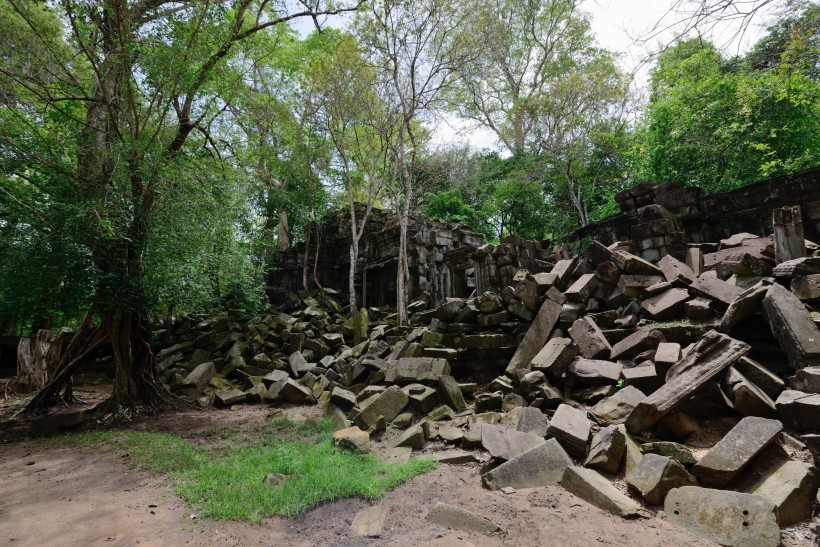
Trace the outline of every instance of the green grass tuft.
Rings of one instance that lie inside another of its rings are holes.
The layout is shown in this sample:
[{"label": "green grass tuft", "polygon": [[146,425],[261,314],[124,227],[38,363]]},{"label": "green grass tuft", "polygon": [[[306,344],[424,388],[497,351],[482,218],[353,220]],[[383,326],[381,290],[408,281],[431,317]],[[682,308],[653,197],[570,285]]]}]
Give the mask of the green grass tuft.
[{"label": "green grass tuft", "polygon": [[[131,466],[171,475],[176,480],[176,491],[199,515],[219,519],[234,519],[258,522],[267,517],[278,515],[296,515],[323,502],[353,496],[373,499],[410,478],[433,469],[435,461],[415,458],[404,464],[383,464],[373,455],[358,454],[334,448],[332,441],[332,428],[329,422],[307,421],[299,425],[280,418],[269,422],[250,445],[240,448],[217,447],[212,450],[196,447],[180,437],[164,433],[119,431],[96,432],[62,437],[60,444],[104,450],[111,450],[122,454]],[[264,482],[267,473],[280,473],[290,476],[281,486],[270,487]]]}]

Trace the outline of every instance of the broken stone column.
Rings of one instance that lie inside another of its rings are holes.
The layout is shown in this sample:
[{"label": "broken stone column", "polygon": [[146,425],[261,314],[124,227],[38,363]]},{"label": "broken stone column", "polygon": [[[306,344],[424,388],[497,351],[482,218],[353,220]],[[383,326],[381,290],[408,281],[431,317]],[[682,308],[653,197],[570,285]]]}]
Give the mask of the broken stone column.
[{"label": "broken stone column", "polygon": [[800,206],[788,206],[773,210],[773,223],[775,243],[775,255],[777,264],[786,261],[806,256],[805,239]]}]

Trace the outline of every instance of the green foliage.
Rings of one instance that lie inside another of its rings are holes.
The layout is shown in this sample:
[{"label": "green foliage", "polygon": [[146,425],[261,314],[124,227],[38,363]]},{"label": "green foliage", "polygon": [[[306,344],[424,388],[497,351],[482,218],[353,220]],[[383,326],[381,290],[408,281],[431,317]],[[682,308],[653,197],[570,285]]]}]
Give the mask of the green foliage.
[{"label": "green foliage", "polygon": [[[63,436],[46,442],[53,445],[67,445],[89,449],[111,451],[133,467],[171,475],[176,482],[176,490],[199,515],[210,518],[244,520],[255,522],[274,515],[295,516],[323,502],[353,496],[373,499],[414,476],[431,470],[435,465],[434,461],[415,458],[405,464],[384,464],[371,454],[358,454],[337,449],[333,445],[330,422],[308,421],[299,425],[280,419],[273,420],[259,432],[255,433],[249,445],[236,448],[229,445],[209,449],[196,446],[177,436],[156,432],[110,431]],[[283,485],[268,487],[264,479],[268,473],[281,473],[290,477]]]},{"label": "green foliage", "polygon": [[652,94],[645,121],[638,133],[643,159],[639,179],[661,181],[676,179],[714,191],[725,190],[781,174],[790,173],[820,165],[820,82],[817,59],[820,54],[820,7],[814,5],[803,12],[788,16],[777,23],[745,58],[726,59],[710,44],[697,40],[683,41],[661,55],[652,77]]}]

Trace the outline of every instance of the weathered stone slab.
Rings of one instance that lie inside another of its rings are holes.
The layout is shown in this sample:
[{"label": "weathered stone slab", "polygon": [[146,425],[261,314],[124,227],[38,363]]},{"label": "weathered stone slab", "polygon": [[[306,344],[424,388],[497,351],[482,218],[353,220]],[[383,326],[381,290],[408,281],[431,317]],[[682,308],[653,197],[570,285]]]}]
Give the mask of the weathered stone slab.
[{"label": "weathered stone slab", "polygon": [[561,310],[561,305],[547,298],[542,305],[532,324],[530,326],[524,338],[506,368],[507,372],[511,372],[521,368],[529,368],[533,359],[544,346],[550,334],[558,320]]},{"label": "weathered stone slab", "polygon": [[533,369],[543,371],[547,377],[553,380],[559,379],[563,374],[570,363],[579,353],[578,347],[568,338],[558,337],[550,339],[532,360],[531,364]]},{"label": "weathered stone slab", "polygon": [[586,412],[566,404],[561,404],[558,408],[550,421],[550,425],[548,429],[548,434],[554,436],[568,452],[571,455],[578,458],[582,458],[585,453],[591,429],[592,423],[586,416]]},{"label": "weathered stone slab", "polygon": [[716,277],[702,274],[689,287],[690,293],[696,296],[703,296],[711,299],[722,309],[726,309],[743,291],[739,288],[729,284]]},{"label": "weathered stone slab", "polygon": [[757,312],[768,290],[767,285],[759,284],[744,290],[731,303],[724,313],[717,329],[723,332],[728,332],[743,321]]},{"label": "weathered stone slab", "polygon": [[704,484],[723,486],[727,484],[749,463],[764,449],[776,439],[783,429],[783,425],[780,421],[756,417],[745,417],[705,455],[692,469],[693,473]]},{"label": "weathered stone slab", "polygon": [[585,358],[590,359],[605,359],[609,357],[612,348],[600,329],[590,317],[584,317],[574,322],[569,329],[569,334],[579,349],[580,354]]},{"label": "weathered stone slab", "polygon": [[663,273],[666,280],[670,283],[688,285],[695,281],[696,276],[692,270],[688,265],[672,256],[667,254],[657,264]]},{"label": "weathered stone slab", "polygon": [[551,273],[557,276],[557,280],[555,284],[560,286],[562,288],[578,265],[578,257],[572,257],[574,258],[558,260],[550,273]]},{"label": "weathered stone slab", "polygon": [[594,407],[589,410],[589,415],[597,422],[603,424],[622,424],[633,410],[636,405],[646,398],[645,394],[637,388],[633,386],[627,386],[613,395],[598,402]]},{"label": "weathered stone slab", "polygon": [[775,284],[770,287],[766,296],[763,301],[763,308],[768,320],[769,324],[783,351],[787,356],[791,367],[797,370],[810,366],[820,366],[820,331],[813,321],[807,309],[791,292],[779,285]]},{"label": "weathered stone slab", "polygon": [[655,505],[661,505],[668,492],[674,488],[696,484],[696,479],[678,462],[668,457],[650,453],[644,455],[637,464],[626,476],[627,484],[640,492],[643,498],[649,503]]},{"label": "weathered stone slab", "polygon": [[774,505],[762,496],[690,486],[686,486],[669,491],[664,504],[664,511],[669,521],[689,530],[697,535],[725,546],[752,547],[777,547],[780,543],[780,531],[777,524]]},{"label": "weathered stone slab", "polygon": [[708,319],[712,314],[712,302],[710,299],[702,297],[696,297],[686,302],[684,308],[686,317],[693,320],[699,321]]},{"label": "weathered stone slab", "polygon": [[673,288],[665,292],[649,298],[642,300],[641,307],[648,316],[655,320],[666,320],[681,317],[683,314],[686,301],[691,298],[687,289],[679,288]]},{"label": "weathered stone slab", "polygon": [[655,349],[661,343],[666,342],[665,337],[661,331],[645,327],[637,330],[633,333],[614,345],[612,349],[610,358],[614,360],[619,359],[632,359],[636,356],[648,350]]},{"label": "weathered stone slab", "polygon": [[205,362],[200,364],[184,378],[182,385],[183,387],[194,386],[201,391],[207,386],[216,374],[216,368],[214,362]]},{"label": "weathered stone slab", "polygon": [[626,518],[638,516],[640,506],[615,488],[610,481],[596,471],[579,467],[567,467],[561,480],[561,485],[571,493],[593,505],[616,515]]},{"label": "weathered stone slab", "polygon": [[355,417],[354,422],[361,427],[366,429],[374,426],[381,416],[387,422],[392,421],[404,408],[408,404],[409,398],[398,386],[390,386],[374,398],[373,402],[369,404]]},{"label": "weathered stone slab", "polygon": [[789,428],[798,431],[803,431],[816,430],[820,429],[820,394],[805,393],[794,390],[784,390],[780,395],[775,402],[777,411],[777,417]]},{"label": "weathered stone slab", "polygon": [[700,389],[713,378],[748,352],[749,345],[714,331],[709,331],[702,337],[691,351],[668,372],[666,383],[636,406],[626,421],[627,430],[633,433],[639,433],[655,423]]},{"label": "weathered stone slab", "polygon": [[427,518],[432,523],[449,528],[490,534],[502,531],[502,528],[498,525],[486,518],[461,508],[450,505],[442,502],[438,502],[429,511]]},{"label": "weathered stone slab", "polygon": [[481,428],[481,438],[482,446],[489,452],[491,456],[503,460],[510,460],[533,447],[545,442],[544,438],[535,434],[522,432],[512,428],[500,425],[487,424],[483,424]]},{"label": "weathered stone slab", "polygon": [[601,360],[580,358],[574,360],[569,367],[569,374],[578,382],[590,386],[613,385],[617,383],[621,373],[623,366],[619,363]]},{"label": "weathered stone slab", "polygon": [[675,442],[665,441],[654,441],[640,445],[644,454],[654,454],[668,457],[677,462],[686,466],[695,464],[696,460],[691,450],[684,445]]},{"label": "weathered stone slab", "polygon": [[556,439],[549,439],[495,468],[483,474],[483,481],[490,490],[499,490],[506,487],[518,488],[529,488],[547,486],[557,484],[561,479],[566,468],[573,465],[572,460]]},{"label": "weathered stone slab", "polygon": [[816,468],[809,463],[786,460],[779,460],[775,464],[765,471],[758,481],[746,489],[746,493],[759,495],[771,501],[774,505],[779,526],[786,527],[811,518],[813,511],[812,505],[816,498],[819,477]]},{"label": "weathered stone slab", "polygon": [[594,435],[591,441],[589,452],[583,464],[586,467],[603,471],[610,474],[616,474],[623,459],[626,446],[625,432],[613,424],[602,429]]},{"label": "weathered stone slab", "polygon": [[409,384],[402,387],[402,390],[408,395],[410,406],[422,414],[427,414],[439,404],[439,400],[437,391],[431,387],[420,384]]},{"label": "weathered stone slab", "polygon": [[377,505],[360,510],[354,517],[351,525],[355,535],[362,537],[380,537],[383,532],[384,523],[388,514],[387,507]]}]

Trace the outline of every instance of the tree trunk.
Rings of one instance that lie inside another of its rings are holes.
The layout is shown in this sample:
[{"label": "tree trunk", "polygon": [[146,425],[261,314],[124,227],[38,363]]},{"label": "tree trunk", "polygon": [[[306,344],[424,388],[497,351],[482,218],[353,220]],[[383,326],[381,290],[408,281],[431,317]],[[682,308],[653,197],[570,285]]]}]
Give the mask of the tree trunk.
[{"label": "tree trunk", "polygon": [[357,310],[357,302],[355,288],[355,283],[356,263],[358,256],[358,246],[354,234],[349,250],[350,257],[349,280],[349,284],[348,289],[350,293],[349,298],[350,315],[353,316]]},{"label": "tree trunk", "polygon": [[149,323],[142,319],[139,312],[113,317],[110,323],[110,338],[114,357],[115,371],[114,387],[110,401],[113,406],[133,409],[140,406],[154,406],[162,403],[164,398],[164,389],[156,379],[154,373],[154,357],[151,347],[151,332]]},{"label": "tree trunk", "polygon": [[279,217],[278,228],[278,242],[279,250],[283,252],[289,250],[291,242],[290,240],[289,223],[287,213],[284,208],[280,208],[278,216]]}]

